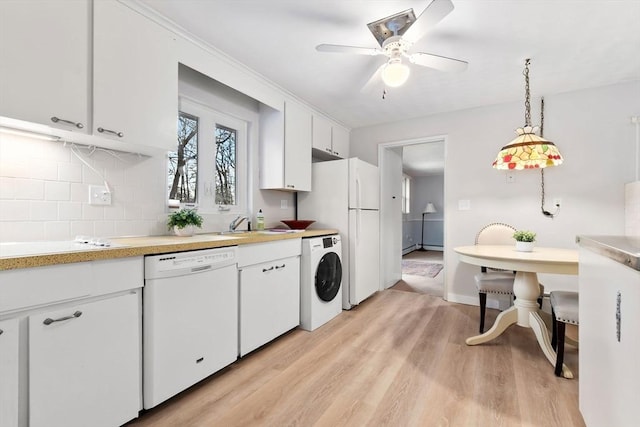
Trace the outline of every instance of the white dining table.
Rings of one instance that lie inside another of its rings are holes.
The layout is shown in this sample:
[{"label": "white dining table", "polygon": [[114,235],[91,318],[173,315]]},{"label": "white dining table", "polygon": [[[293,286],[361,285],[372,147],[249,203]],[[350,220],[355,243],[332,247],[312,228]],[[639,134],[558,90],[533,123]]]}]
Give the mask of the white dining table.
[{"label": "white dining table", "polygon": [[[540,314],[540,310],[537,300],[540,294],[540,289],[537,274],[544,273],[578,275],[578,251],[570,249],[537,247],[531,252],[520,252],[515,250],[515,245],[474,245],[453,248],[455,252],[459,254],[460,261],[470,264],[512,271],[516,271],[514,282],[514,290],[515,300],[513,306],[499,314],[493,326],[483,334],[471,337],[466,339],[466,345],[478,345],[492,340],[499,336],[510,326],[514,324],[532,329],[543,352],[553,366],[556,362],[556,353],[552,347],[547,328]],[[573,373],[563,364],[562,376],[566,378],[573,378]]]}]

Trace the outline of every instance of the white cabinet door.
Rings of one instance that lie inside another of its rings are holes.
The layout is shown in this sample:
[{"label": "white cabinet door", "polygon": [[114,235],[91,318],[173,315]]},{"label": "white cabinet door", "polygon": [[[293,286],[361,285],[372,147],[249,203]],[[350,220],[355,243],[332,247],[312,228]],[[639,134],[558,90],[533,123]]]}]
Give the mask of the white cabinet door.
[{"label": "white cabinet door", "polygon": [[586,424],[590,426],[611,426],[624,427],[637,425],[637,406],[640,401],[640,369],[637,362],[637,356],[640,351],[640,342],[637,338],[640,327],[640,272],[589,250],[581,248],[580,257],[579,285],[580,289],[580,347],[579,351],[580,381],[579,385],[580,409]]},{"label": "white cabinet door", "polygon": [[243,268],[240,272],[240,356],[244,355],[279,336],[285,332],[298,326],[300,322],[300,257],[296,256]]},{"label": "white cabinet door", "polygon": [[332,145],[332,126],[330,120],[318,115],[313,115],[312,122],[312,147],[315,149],[320,150],[329,154],[333,154]]},{"label": "white cabinet door", "polygon": [[260,111],[260,188],[293,191],[311,191],[312,124],[311,112],[298,103],[286,101],[284,112],[265,106],[261,106]]},{"label": "white cabinet door", "polygon": [[9,319],[0,321],[0,426],[5,427],[18,427],[18,402],[19,388],[18,383],[19,361],[18,319]]},{"label": "white cabinet door", "polygon": [[285,106],[285,147],[284,154],[285,158],[284,163],[285,168],[284,179],[285,188],[297,191],[311,191],[311,141],[312,137],[311,122],[311,113],[302,106],[292,102],[287,102]]},{"label": "white cabinet door", "polygon": [[[2,0],[0,6],[0,116],[8,117],[52,126],[67,130],[87,132],[89,128],[88,118],[90,109],[89,89],[90,85],[89,62],[91,45],[90,34],[90,2],[61,0],[38,1]],[[60,119],[56,122],[51,121],[53,117]]]},{"label": "white cabinet door", "polygon": [[350,139],[349,131],[339,126],[335,125],[332,128],[332,150],[334,155],[341,158],[349,158],[349,143],[350,145],[349,137]]},{"label": "white cabinet door", "polygon": [[94,101],[93,130],[94,134],[126,142],[168,150],[175,150],[176,142],[178,68],[175,43],[171,33],[120,3],[113,1],[95,1],[94,6]]},{"label": "white cabinet door", "polygon": [[140,366],[141,347],[140,342],[139,293],[128,294],[48,312],[30,315],[29,320],[29,427],[61,426],[68,427],[111,427],[121,425],[137,416],[140,408],[141,379]]}]

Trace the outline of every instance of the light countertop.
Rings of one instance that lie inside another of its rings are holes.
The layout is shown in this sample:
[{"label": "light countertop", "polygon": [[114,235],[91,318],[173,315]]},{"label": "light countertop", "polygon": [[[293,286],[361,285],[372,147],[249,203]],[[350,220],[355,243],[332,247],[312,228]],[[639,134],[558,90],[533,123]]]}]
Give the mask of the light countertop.
[{"label": "light countertop", "polygon": [[579,245],[625,265],[636,270],[640,270],[640,238],[628,236],[577,236],[576,241]]},{"label": "light countertop", "polygon": [[252,244],[289,239],[314,237],[335,234],[339,231],[332,229],[309,229],[304,231],[294,232],[251,232],[227,234],[210,233],[206,234],[197,234],[190,237],[168,236],[154,236],[111,238],[112,247],[100,248],[79,245],[72,242],[57,242],[59,245],[53,245],[49,242],[30,242],[20,243],[21,249],[11,249],[11,244],[6,244],[0,252],[0,270],[6,270],[99,260],[120,258],[205,249],[229,246]]}]

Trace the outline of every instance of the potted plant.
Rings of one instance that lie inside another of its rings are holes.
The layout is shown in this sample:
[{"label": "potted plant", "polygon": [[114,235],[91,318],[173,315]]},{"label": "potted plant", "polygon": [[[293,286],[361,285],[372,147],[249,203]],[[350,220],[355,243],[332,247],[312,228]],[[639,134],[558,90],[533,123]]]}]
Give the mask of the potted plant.
[{"label": "potted plant", "polygon": [[529,252],[533,251],[535,239],[536,237],[536,233],[526,230],[517,230],[513,235],[513,237],[516,241],[516,251]]},{"label": "potted plant", "polygon": [[203,218],[193,209],[184,208],[170,214],[167,221],[167,226],[169,230],[173,230],[174,233],[179,236],[191,236],[194,232],[194,227],[202,227]]}]

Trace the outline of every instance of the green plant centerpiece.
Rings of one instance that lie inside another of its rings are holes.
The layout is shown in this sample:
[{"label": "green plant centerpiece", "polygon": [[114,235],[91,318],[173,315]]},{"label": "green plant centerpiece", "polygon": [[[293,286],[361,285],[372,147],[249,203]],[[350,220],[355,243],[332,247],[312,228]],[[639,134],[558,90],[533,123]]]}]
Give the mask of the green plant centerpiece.
[{"label": "green plant centerpiece", "polygon": [[513,237],[516,241],[516,250],[523,252],[529,252],[533,251],[535,239],[536,239],[536,233],[526,230],[518,230],[513,235]]},{"label": "green plant centerpiece", "polygon": [[167,221],[167,226],[169,230],[173,230],[176,235],[181,236],[189,236],[193,235],[194,227],[202,228],[203,218],[197,213],[195,209],[184,208],[170,214]]}]

